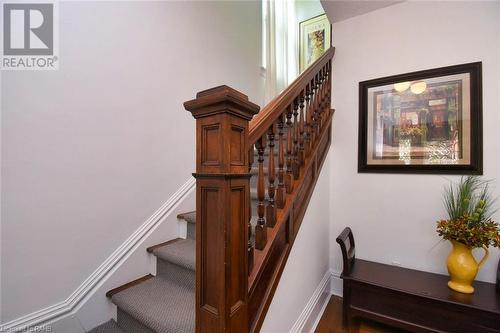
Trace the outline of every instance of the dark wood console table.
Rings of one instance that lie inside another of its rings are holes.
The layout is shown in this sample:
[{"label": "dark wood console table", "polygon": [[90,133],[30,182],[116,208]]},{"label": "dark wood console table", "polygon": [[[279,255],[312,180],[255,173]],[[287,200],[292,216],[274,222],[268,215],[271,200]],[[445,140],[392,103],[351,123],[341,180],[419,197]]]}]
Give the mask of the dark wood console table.
[{"label": "dark wood console table", "polygon": [[495,284],[476,281],[474,285],[476,293],[469,295],[455,292],[447,287],[448,276],[409,269],[357,259],[354,255],[354,239],[349,227],[336,239],[341,245],[344,258],[344,271],[342,275],[344,287],[344,304],[343,311],[344,325],[349,326],[350,321],[357,316],[381,322],[413,332],[485,333],[500,332],[500,294],[496,292]]}]

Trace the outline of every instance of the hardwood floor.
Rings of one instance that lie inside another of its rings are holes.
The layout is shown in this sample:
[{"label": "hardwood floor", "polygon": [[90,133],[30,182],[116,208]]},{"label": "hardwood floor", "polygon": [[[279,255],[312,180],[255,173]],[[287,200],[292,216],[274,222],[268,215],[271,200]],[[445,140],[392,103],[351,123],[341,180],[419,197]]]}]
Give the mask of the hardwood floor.
[{"label": "hardwood floor", "polygon": [[406,333],[406,331],[390,327],[369,321],[358,321],[353,324],[350,331],[342,327],[342,298],[333,295],[330,299],[328,304],[316,329],[315,333]]}]

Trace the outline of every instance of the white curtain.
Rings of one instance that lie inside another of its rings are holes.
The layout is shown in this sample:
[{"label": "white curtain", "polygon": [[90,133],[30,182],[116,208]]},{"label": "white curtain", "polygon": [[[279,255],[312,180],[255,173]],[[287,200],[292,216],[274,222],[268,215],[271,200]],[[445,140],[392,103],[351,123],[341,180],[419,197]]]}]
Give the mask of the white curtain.
[{"label": "white curtain", "polygon": [[298,25],[296,17],[295,0],[262,0],[263,10],[263,66],[265,70],[265,102],[267,103],[275,97],[293,81],[297,77],[298,67],[298,54],[297,37]]}]

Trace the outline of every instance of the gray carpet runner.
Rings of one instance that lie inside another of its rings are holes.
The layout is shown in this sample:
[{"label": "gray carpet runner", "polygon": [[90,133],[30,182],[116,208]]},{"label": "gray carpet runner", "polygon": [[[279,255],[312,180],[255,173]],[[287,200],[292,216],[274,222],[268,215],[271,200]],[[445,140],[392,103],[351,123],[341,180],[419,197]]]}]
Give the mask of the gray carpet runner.
[{"label": "gray carpet runner", "polygon": [[119,327],[115,321],[111,320],[89,331],[89,333],[124,333],[124,331]]},{"label": "gray carpet runner", "polygon": [[[111,320],[93,329],[88,333],[191,333],[195,331],[195,232],[196,212],[182,214],[182,218],[187,222],[187,239],[180,239],[166,243],[162,246],[154,247],[151,252],[157,257],[157,272],[156,276],[129,287],[113,295],[110,300],[117,306],[117,322]],[[257,220],[256,214],[258,201],[256,187],[258,171],[255,167],[251,169],[252,176],[250,181],[252,212],[251,225],[255,227]],[[265,165],[267,165],[268,152],[265,157]],[[266,167],[264,171],[267,179],[268,171]],[[251,241],[254,242],[253,231]]]},{"label": "gray carpet runner", "polygon": [[193,210],[193,212],[191,212],[183,214],[183,218],[187,223],[187,238],[190,239],[195,239],[196,229],[195,222],[196,224],[196,214]]},{"label": "gray carpet runner", "polygon": [[195,271],[195,241],[191,239],[181,239],[167,246],[164,246],[153,250],[153,254],[157,256],[158,259],[171,263],[192,271]]},{"label": "gray carpet runner", "polygon": [[[151,331],[159,333],[187,333],[194,332],[195,317],[194,314],[195,308],[194,304],[195,298],[195,279],[194,272],[166,262],[160,262],[157,271],[157,276],[125,290],[113,296],[112,301],[122,311],[136,321],[133,326],[129,324],[125,326],[118,317],[118,325],[127,332],[149,332]],[[129,327],[134,327],[134,330],[130,330]]]},{"label": "gray carpet runner", "polygon": [[195,331],[195,243],[194,239],[179,239],[160,247],[154,248],[152,252],[157,258],[157,272],[156,276],[113,295],[111,299],[118,309],[117,323],[111,321],[93,329],[90,333],[190,333]]}]

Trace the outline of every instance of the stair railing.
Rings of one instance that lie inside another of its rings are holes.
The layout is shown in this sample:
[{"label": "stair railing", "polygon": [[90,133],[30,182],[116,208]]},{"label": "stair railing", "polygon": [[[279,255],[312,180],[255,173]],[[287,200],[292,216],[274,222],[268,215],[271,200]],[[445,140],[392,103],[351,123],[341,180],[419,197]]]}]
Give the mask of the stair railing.
[{"label": "stair railing", "polygon": [[[331,141],[331,121],[333,114],[331,107],[331,61],[335,51],[333,47],[299,76],[293,83],[259,112],[259,107],[249,101],[247,96],[227,86],[222,86],[199,92],[195,99],[184,103],[185,107],[196,119],[196,216],[196,332],[258,332],[264,319],[317,180]],[[256,179],[256,222],[252,225],[252,213],[250,179],[253,169]]]}]

